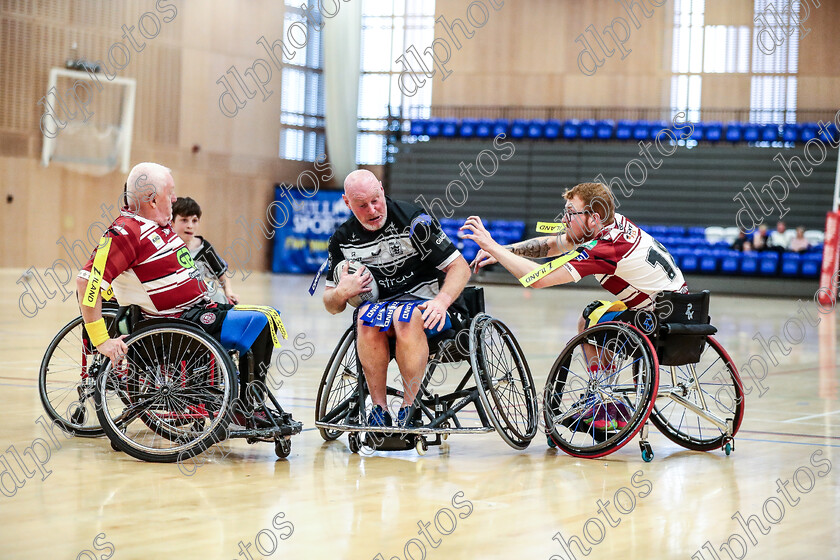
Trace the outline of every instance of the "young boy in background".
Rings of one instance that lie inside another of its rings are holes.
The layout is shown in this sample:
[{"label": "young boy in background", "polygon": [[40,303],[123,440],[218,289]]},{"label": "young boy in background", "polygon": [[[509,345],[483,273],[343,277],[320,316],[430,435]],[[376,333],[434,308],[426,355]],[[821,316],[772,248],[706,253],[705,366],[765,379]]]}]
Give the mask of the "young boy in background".
[{"label": "young boy in background", "polygon": [[[230,281],[224,277],[228,267],[226,263],[218,254],[209,242],[197,234],[202,212],[200,206],[191,197],[178,197],[172,208],[172,223],[173,229],[185,243],[197,268],[201,271],[205,282],[209,289],[209,294],[214,302],[239,304],[239,296],[232,291]],[[222,290],[217,289],[220,285]]]}]

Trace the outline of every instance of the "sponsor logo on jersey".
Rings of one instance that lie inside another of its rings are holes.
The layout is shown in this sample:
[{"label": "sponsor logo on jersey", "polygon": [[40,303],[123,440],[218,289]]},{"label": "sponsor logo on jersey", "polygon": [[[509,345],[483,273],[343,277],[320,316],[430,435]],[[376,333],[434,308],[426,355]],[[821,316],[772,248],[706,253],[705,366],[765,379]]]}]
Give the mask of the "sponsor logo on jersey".
[{"label": "sponsor logo on jersey", "polygon": [[624,232],[624,236],[625,240],[632,243],[638,236],[638,228],[630,226],[627,231]]},{"label": "sponsor logo on jersey", "polygon": [[165,243],[158,233],[153,233],[153,234],[149,236],[149,239],[157,249],[161,249],[165,244]]},{"label": "sponsor logo on jersey", "polygon": [[589,253],[585,250],[581,250],[580,254],[573,259],[576,261],[581,261],[586,259],[589,258]]},{"label": "sponsor logo on jersey", "polygon": [[184,268],[194,268],[194,262],[191,256],[188,248],[185,246],[179,249],[176,254],[179,264]]}]

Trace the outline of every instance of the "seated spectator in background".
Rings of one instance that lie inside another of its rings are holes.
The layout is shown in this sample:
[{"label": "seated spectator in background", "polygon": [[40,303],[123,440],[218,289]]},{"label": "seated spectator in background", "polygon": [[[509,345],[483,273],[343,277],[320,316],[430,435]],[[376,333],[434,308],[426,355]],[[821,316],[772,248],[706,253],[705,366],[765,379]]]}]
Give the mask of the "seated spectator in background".
[{"label": "seated spectator in background", "polygon": [[173,219],[172,223],[173,229],[187,246],[195,265],[201,272],[204,281],[208,288],[208,293],[213,301],[226,304],[228,303],[239,304],[239,298],[232,290],[230,281],[225,277],[225,272],[229,269],[227,263],[220,257],[211,244],[198,234],[202,211],[196,201],[188,197],[179,197],[172,206]]},{"label": "seated spectator in background", "polygon": [[804,227],[800,226],[796,228],[795,237],[791,241],[788,250],[799,253],[807,251],[810,246],[810,244],[804,235]]},{"label": "seated spectator in background", "polygon": [[742,251],[746,250],[744,247],[745,243],[750,243],[746,233],[742,231],[739,231],[738,238],[734,242],[732,246],[733,250]]},{"label": "seated spectator in background", "polygon": [[748,239],[746,240],[745,240],[742,246],[742,251],[745,252],[751,252],[755,250],[750,240]]},{"label": "seated spectator in background", "polygon": [[758,228],[753,234],[751,242],[752,242],[753,250],[758,251],[764,251],[767,247],[767,241],[768,237],[766,225],[762,224]]},{"label": "seated spectator in background", "polygon": [[784,221],[777,221],[776,230],[770,234],[767,240],[767,247],[770,249],[781,253],[787,250],[790,245],[793,232],[787,231]]}]

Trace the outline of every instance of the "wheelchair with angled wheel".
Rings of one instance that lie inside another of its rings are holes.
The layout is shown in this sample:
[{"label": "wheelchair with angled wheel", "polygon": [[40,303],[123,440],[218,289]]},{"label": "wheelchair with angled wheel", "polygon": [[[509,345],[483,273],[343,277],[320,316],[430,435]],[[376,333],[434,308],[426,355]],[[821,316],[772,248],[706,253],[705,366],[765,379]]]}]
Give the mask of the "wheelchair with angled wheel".
[{"label": "wheelchair with angled wheel", "polygon": [[[457,332],[451,328],[429,338],[430,355],[418,392],[407,416],[414,419],[410,427],[373,427],[366,423],[372,404],[356,346],[356,313],[352,325],[345,332],[334,350],[320,382],[316,403],[316,424],[324,441],[335,440],[347,431],[351,451],[357,454],[363,447],[375,450],[404,450],[413,448],[423,456],[430,445],[439,445],[452,434],[487,433],[495,430],[507,444],[516,449],[525,449],[537,432],[538,414],[535,388],[528,364],[515,337],[505,324],[485,313],[482,288],[466,287],[462,294],[467,312],[468,327]],[[466,366],[466,370],[454,391],[443,395],[434,391],[433,381],[436,371],[450,365],[455,368]],[[402,398],[404,392],[389,385],[386,390],[389,399]],[[460,418],[473,411],[478,417],[465,425]],[[395,357],[392,343],[391,360]]]},{"label": "wheelchair with angled wheel", "polygon": [[[176,318],[142,319],[137,305],[117,308],[102,308],[111,337],[126,334],[127,353],[117,364],[113,363],[92,348],[80,318],[75,319],[59,332],[45,355],[41,370],[42,401],[50,416],[74,434],[91,437],[107,434],[113,448],[145,461],[174,462],[191,458],[224,439],[237,437],[244,438],[250,443],[261,441],[274,442],[277,457],[287,457],[291,450],[291,436],[301,432],[302,425],[286,413],[265,385],[255,379],[253,354],[225,350],[220,343],[193,323]],[[71,359],[67,368],[57,367],[57,353],[71,355],[81,347],[81,360]]]},{"label": "wheelchair with angled wheel", "polygon": [[641,431],[640,444],[643,460],[650,461],[655,457],[648,441],[648,420],[671,441],[690,450],[707,451],[722,448],[727,456],[734,448],[734,438],[740,427],[744,413],[744,391],[738,372],[728,353],[713,336],[718,330],[710,324],[708,290],[695,294],[663,293],[656,299],[655,312],[638,312],[635,323],[607,322],[592,326],[571,339],[552,366],[543,391],[543,417],[549,447],[558,447],[572,456],[594,458],[619,450]]}]

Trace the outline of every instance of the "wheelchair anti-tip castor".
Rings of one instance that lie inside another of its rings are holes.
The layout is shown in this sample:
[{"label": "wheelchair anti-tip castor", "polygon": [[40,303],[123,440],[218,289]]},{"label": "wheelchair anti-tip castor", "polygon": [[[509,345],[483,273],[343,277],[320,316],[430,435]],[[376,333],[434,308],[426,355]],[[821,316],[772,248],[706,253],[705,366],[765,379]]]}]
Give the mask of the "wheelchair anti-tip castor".
[{"label": "wheelchair anti-tip castor", "polygon": [[644,462],[650,462],[654,459],[654,454],[651,447],[649,443],[645,442],[644,443],[640,442],[641,453]]},{"label": "wheelchair anti-tip castor", "polygon": [[351,453],[357,453],[361,450],[360,438],[358,433],[353,432],[348,435],[349,446]]},{"label": "wheelchair anti-tip castor", "polygon": [[733,447],[731,443],[730,442],[726,442],[723,448],[724,452],[728,457],[730,455],[733,449]]},{"label": "wheelchair anti-tip castor", "polygon": [[546,438],[548,447],[551,448],[556,449],[557,447],[556,443],[553,440],[550,435],[547,435]]},{"label": "wheelchair anti-tip castor", "polygon": [[288,457],[291,451],[291,440],[288,438],[281,438],[276,440],[275,441],[275,452],[278,458],[284,458]]},{"label": "wheelchair anti-tip castor", "polygon": [[419,456],[425,455],[428,449],[428,445],[424,437],[419,437],[415,445],[415,448]]}]

